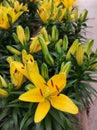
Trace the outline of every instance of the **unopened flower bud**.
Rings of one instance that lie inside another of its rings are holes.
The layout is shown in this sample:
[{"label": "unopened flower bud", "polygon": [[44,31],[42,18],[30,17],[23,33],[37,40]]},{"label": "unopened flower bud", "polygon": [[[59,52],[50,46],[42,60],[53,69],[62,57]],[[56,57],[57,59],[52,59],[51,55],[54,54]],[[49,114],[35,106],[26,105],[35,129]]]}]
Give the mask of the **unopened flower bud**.
[{"label": "unopened flower bud", "polygon": [[76,52],[76,59],[79,66],[81,66],[83,63],[84,53],[84,49],[82,45],[83,44],[79,44],[79,45]]},{"label": "unopened flower bud", "polygon": [[42,36],[39,36],[38,39],[42,49],[43,54],[46,55],[44,54],[48,53],[48,48],[45,41],[44,40]]},{"label": "unopened flower bud", "polygon": [[17,31],[16,29],[17,35],[17,36],[22,45],[24,45],[26,39],[23,27],[19,25],[18,27],[17,25]]},{"label": "unopened flower bud", "polygon": [[85,10],[81,13],[80,18],[80,19],[82,22],[86,20],[88,12],[88,10],[84,9]]},{"label": "unopened flower bud", "polygon": [[12,56],[8,56],[6,59],[6,61],[10,64],[13,60],[14,62],[14,58]]},{"label": "unopened flower bud", "polygon": [[57,41],[59,37],[59,33],[57,27],[54,25],[52,28],[52,41]]},{"label": "unopened flower bud", "polygon": [[71,68],[71,62],[70,61],[68,62],[65,64],[64,65],[64,61],[61,65],[60,73],[63,72],[64,72],[67,76]]},{"label": "unopened flower bud", "polygon": [[41,74],[47,81],[49,79],[48,72],[48,68],[46,64],[44,62],[41,66]]},{"label": "unopened flower bud", "polygon": [[68,45],[68,37],[65,35],[63,38],[63,47],[64,51],[67,51]]},{"label": "unopened flower bud", "polygon": [[25,90],[30,90],[34,88],[35,86],[32,84],[28,84],[25,86]]},{"label": "unopened flower bud", "polygon": [[44,57],[47,64],[50,64],[48,65],[53,66],[54,64],[54,60],[50,54],[51,53],[47,53]]},{"label": "unopened flower bud", "polygon": [[57,42],[57,45],[56,43],[55,48],[58,54],[60,54],[62,51],[60,44]]},{"label": "unopened flower bud", "polygon": [[13,54],[20,55],[22,53],[13,47],[9,45],[6,46],[6,47],[9,52]]},{"label": "unopened flower bud", "polygon": [[7,91],[1,88],[0,89],[0,97],[8,97],[8,95],[9,95]]},{"label": "unopened flower bud", "polygon": [[85,48],[85,53],[88,55],[91,53],[92,47],[94,43],[94,40],[91,40],[91,39],[87,41]]},{"label": "unopened flower bud", "polygon": [[7,84],[4,78],[0,75],[0,77],[1,87],[7,87]]},{"label": "unopened flower bud", "polygon": [[69,49],[67,53],[66,58],[68,61],[71,57],[72,54],[73,56],[76,51],[79,44],[79,40],[77,38],[73,43]]},{"label": "unopened flower bud", "polygon": [[26,27],[25,30],[25,37],[24,41],[26,38],[26,41],[29,41],[30,37],[30,32],[29,27]]}]

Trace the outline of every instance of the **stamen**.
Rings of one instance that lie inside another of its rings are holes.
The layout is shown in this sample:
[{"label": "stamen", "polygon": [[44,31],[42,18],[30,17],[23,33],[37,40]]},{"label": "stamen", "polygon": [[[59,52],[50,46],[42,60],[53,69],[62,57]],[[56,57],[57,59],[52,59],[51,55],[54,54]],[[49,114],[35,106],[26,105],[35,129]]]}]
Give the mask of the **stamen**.
[{"label": "stamen", "polygon": [[44,85],[48,86],[47,83],[44,83]]},{"label": "stamen", "polygon": [[33,62],[33,61],[30,57],[30,61]]},{"label": "stamen", "polygon": [[24,65],[23,61],[22,64]]},{"label": "stamen", "polygon": [[56,88],[59,93],[59,89],[57,85],[55,85]]},{"label": "stamen", "polygon": [[17,69],[15,69],[15,73],[17,73]]},{"label": "stamen", "polygon": [[40,93],[42,97],[43,95],[42,90],[40,88]]},{"label": "stamen", "polygon": [[51,84],[53,88],[54,86],[54,84],[52,80],[51,79]]},{"label": "stamen", "polygon": [[44,9],[42,7],[39,11],[39,13],[43,13]]},{"label": "stamen", "polygon": [[24,67],[21,67],[21,69],[24,69]]}]

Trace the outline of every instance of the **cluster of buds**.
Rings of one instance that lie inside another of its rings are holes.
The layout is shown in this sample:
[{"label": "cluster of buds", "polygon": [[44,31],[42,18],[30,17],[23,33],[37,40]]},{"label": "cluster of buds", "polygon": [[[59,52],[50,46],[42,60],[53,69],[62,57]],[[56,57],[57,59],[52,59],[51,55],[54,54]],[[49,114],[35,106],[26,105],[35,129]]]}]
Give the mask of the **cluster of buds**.
[{"label": "cluster of buds", "polygon": [[90,40],[87,41],[85,45],[83,45],[83,44],[79,42],[80,41],[76,39],[70,47],[68,51],[67,50],[66,59],[69,61],[71,58],[71,56],[74,56],[78,65],[78,66],[82,66],[84,64],[82,63],[88,62],[87,65],[88,63],[88,67],[90,67],[92,69],[97,67],[97,57],[96,59],[97,55],[96,52],[92,52],[93,43],[94,41],[90,39]]},{"label": "cluster of buds", "polygon": [[[15,0],[12,1],[14,2],[10,1],[8,2],[9,1],[4,1],[4,3],[1,3],[0,6],[0,28],[7,29],[12,25],[10,24],[13,24],[25,11],[29,11],[27,9],[27,5],[23,5],[23,3],[19,3],[19,1]],[[11,4],[9,3],[12,2]],[[14,6],[11,6],[12,5]]]},{"label": "cluster of buds", "polygon": [[18,25],[16,29],[16,33],[13,33],[13,37],[16,43],[20,43],[19,42],[23,45],[22,46],[26,44],[27,44],[28,40],[29,42],[30,36],[30,32],[28,27],[24,27],[26,28],[24,30],[23,27],[20,25]]},{"label": "cluster of buds", "polygon": [[43,22],[46,23],[50,20],[54,21],[54,22],[58,21],[62,21],[63,18],[64,20],[67,10],[68,7],[69,11],[69,12],[72,18],[72,9],[74,4],[75,6],[76,2],[75,1],[77,0],[73,1],[61,0],[56,1],[54,0],[44,0],[39,2],[38,11],[37,10],[38,14]]}]

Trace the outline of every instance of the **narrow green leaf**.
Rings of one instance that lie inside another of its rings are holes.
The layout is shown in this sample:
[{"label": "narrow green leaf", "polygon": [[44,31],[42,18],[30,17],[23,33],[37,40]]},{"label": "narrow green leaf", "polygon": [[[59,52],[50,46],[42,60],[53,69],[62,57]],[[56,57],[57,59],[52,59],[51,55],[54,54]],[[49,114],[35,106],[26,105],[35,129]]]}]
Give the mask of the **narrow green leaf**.
[{"label": "narrow green leaf", "polygon": [[45,117],[45,130],[52,130],[52,127],[51,118],[49,114]]}]

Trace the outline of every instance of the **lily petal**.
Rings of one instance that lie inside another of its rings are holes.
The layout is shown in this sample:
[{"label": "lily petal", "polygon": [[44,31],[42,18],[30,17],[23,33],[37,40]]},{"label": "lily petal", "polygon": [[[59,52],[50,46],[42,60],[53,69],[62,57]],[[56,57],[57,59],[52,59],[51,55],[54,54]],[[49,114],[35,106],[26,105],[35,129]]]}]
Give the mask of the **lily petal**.
[{"label": "lily petal", "polygon": [[32,74],[37,73],[39,74],[39,69],[36,61],[35,61],[31,63],[30,62],[26,63],[26,66],[25,64],[26,68],[25,66],[27,72],[30,77],[31,72]]},{"label": "lily petal", "polygon": [[60,95],[50,99],[51,103],[51,105],[55,108],[59,110],[73,114],[77,114],[78,113],[78,109],[77,106],[73,103],[71,99],[65,95],[61,94]]},{"label": "lily petal", "polygon": [[66,83],[66,77],[65,73],[59,73],[61,74],[57,74],[50,78],[48,82],[47,83],[51,92],[52,93],[57,92],[56,95],[60,92],[61,92],[64,87],[65,87]]},{"label": "lily petal", "polygon": [[31,72],[30,77],[31,80],[35,86],[41,89],[45,89],[46,86],[47,88],[45,80],[43,78],[40,74],[32,74]]},{"label": "lily petal", "polygon": [[23,49],[22,52],[22,61],[25,65],[26,61],[27,53],[25,49]]},{"label": "lily petal", "polygon": [[40,102],[37,107],[35,114],[34,121],[37,123],[44,119],[48,112],[50,108],[50,104],[48,100],[43,101],[45,102]]},{"label": "lily petal", "polygon": [[32,55],[28,54],[26,57],[26,62],[28,62],[33,63],[34,61],[34,59]]},{"label": "lily petal", "polygon": [[[21,63],[20,62],[14,61],[11,63],[11,66],[15,66],[19,72],[20,71],[20,73],[22,73],[26,77],[28,78],[28,76],[25,70],[25,68],[24,65]],[[10,70],[11,71],[11,70]],[[10,73],[11,73],[11,72]]]},{"label": "lily petal", "polygon": [[47,84],[43,77],[36,71],[38,70],[34,68],[36,67],[32,67],[31,69],[30,64],[27,64],[27,71],[30,78],[33,84],[37,87],[43,89],[43,86],[45,88]]},{"label": "lily petal", "polygon": [[41,50],[41,47],[38,40],[38,37],[37,36],[31,39],[34,41],[31,42],[30,47],[30,52],[33,53],[38,51]]},{"label": "lily petal", "polygon": [[19,71],[18,70],[14,65],[14,64],[11,63],[10,66],[10,70],[11,80],[12,82],[16,87],[18,89],[21,87],[25,79],[23,74]]},{"label": "lily petal", "polygon": [[44,99],[42,95],[41,90],[37,88],[34,88],[28,91],[23,94],[22,93],[19,97],[19,100],[30,102],[43,102],[44,100]]}]

